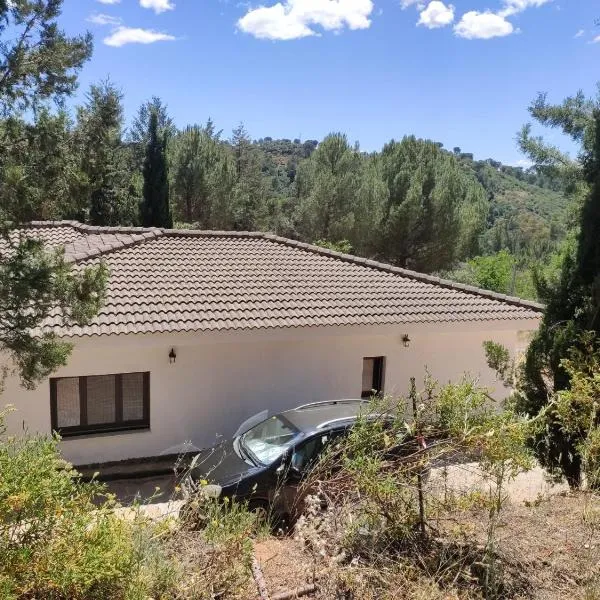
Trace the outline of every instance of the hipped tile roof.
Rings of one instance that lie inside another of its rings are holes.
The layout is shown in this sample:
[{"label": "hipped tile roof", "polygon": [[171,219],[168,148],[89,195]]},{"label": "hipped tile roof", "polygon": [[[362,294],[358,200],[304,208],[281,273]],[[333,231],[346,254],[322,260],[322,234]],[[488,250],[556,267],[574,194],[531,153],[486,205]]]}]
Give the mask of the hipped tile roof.
[{"label": "hipped tile roof", "polygon": [[25,234],[43,238],[49,246],[64,246],[67,259],[79,268],[103,261],[110,269],[106,303],[90,325],[65,327],[58,315],[51,317],[45,329],[66,336],[167,332],[263,329],[299,327],[523,320],[540,318],[543,307],[536,303],[506,296],[361,258],[343,254],[265,233],[104,227],[93,227],[71,221],[31,222]]}]

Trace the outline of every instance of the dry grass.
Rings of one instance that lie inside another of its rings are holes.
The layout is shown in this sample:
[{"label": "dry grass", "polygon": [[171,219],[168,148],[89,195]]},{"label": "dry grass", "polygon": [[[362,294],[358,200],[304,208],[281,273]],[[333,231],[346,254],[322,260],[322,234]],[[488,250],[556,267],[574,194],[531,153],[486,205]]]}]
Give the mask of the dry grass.
[{"label": "dry grass", "polygon": [[[483,598],[481,590],[476,584],[478,554],[482,551],[485,540],[486,511],[473,508],[456,512],[441,527],[435,542],[420,549],[422,569],[403,561],[384,561],[375,566],[357,561],[336,563],[311,551],[302,541],[291,538],[269,538],[256,545],[256,553],[272,595],[283,590],[294,589],[316,580],[320,591],[311,597],[321,600],[351,599],[446,600]],[[504,509],[498,530],[498,562],[502,572],[503,588],[498,597],[513,600],[562,600],[569,598],[584,600],[600,600],[600,496],[581,492],[562,494],[541,498],[534,502],[509,504]],[[252,589],[248,599],[257,597]]]}]

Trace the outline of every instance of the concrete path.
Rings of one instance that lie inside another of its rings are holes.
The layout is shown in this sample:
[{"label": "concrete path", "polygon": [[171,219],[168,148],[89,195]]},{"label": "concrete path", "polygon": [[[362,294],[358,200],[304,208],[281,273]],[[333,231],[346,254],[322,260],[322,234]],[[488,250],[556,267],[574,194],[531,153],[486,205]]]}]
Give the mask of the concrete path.
[{"label": "concrete path", "polygon": [[[110,491],[115,493],[120,502],[126,507],[137,501],[141,504],[139,511],[152,518],[176,517],[182,504],[182,500],[174,500],[176,483],[173,475],[121,480],[106,483]],[[464,493],[477,490],[485,492],[489,490],[489,484],[483,477],[478,463],[465,463],[447,467],[447,473],[441,468],[432,469],[427,485],[428,489],[442,493],[446,484],[453,492]],[[569,490],[567,484],[553,484],[548,481],[542,468],[537,467],[528,472],[521,474],[514,480],[507,483],[506,492],[512,503],[533,502],[540,496],[548,496]],[[124,514],[132,514],[130,509],[125,507]]]}]

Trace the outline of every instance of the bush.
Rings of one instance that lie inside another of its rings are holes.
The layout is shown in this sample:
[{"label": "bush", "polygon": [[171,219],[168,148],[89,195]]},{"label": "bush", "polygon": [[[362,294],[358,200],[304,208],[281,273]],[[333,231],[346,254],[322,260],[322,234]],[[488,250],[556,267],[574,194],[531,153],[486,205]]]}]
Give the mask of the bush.
[{"label": "bush", "polygon": [[[240,598],[251,573],[252,537],[256,531],[256,517],[242,505],[224,503],[209,499],[191,503],[193,517],[181,524],[168,520],[153,523],[138,506],[124,510],[98,481],[87,482],[58,454],[58,438],[24,434],[17,437],[7,435],[5,425],[6,411],[0,411],[0,600],[27,600],[37,598],[47,600],[141,600]],[[200,521],[202,525],[200,532],[187,526]]]},{"label": "bush", "polygon": [[[498,563],[496,532],[505,497],[505,482],[533,466],[525,444],[530,424],[510,411],[499,412],[491,410],[487,390],[478,386],[476,381],[466,377],[460,382],[439,387],[428,377],[423,392],[417,394],[413,380],[409,401],[374,398],[348,434],[329,450],[312,472],[306,485],[308,495],[305,512],[297,524],[297,535],[314,554],[316,560],[325,561],[330,576],[324,585],[331,587],[331,594],[351,598],[394,598],[399,580],[406,598],[479,597],[482,590],[488,598],[500,597],[503,584],[501,567]],[[485,482],[484,491],[448,493],[424,483],[431,466],[444,465],[459,457],[478,461]],[[443,527],[461,510],[483,508],[488,516],[485,546],[467,540],[464,531],[453,537]],[[407,407],[414,407],[413,416],[407,419]],[[469,594],[459,594],[459,588],[469,588]]]},{"label": "bush", "polygon": [[172,583],[174,571],[160,550],[157,540],[161,527],[153,524],[137,513],[130,519],[124,519],[115,512],[116,502],[98,482],[84,482],[76,471],[60,457],[57,448],[58,439],[25,434],[18,437],[7,436],[4,423],[6,412],[0,412],[0,578],[0,595],[1,599],[42,598],[49,600],[111,598],[132,600],[161,595]]}]

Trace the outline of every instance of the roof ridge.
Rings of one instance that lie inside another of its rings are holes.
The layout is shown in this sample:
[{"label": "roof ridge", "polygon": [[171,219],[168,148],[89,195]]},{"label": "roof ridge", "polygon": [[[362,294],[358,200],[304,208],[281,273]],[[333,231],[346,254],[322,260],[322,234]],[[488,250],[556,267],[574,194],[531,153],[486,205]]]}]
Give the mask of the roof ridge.
[{"label": "roof ridge", "polygon": [[164,231],[160,228],[154,227],[120,226],[98,226],[82,223],[76,220],[50,220],[46,221],[31,221],[24,225],[27,227],[41,228],[71,227],[76,230],[89,234],[142,234],[148,232],[153,232]]},{"label": "roof ridge", "polygon": [[362,266],[366,266],[387,272],[398,274],[415,280],[440,286],[504,302],[512,305],[525,307],[540,311],[545,309],[544,305],[537,302],[503,294],[450,280],[377,261],[328,249],[323,247],[294,240],[269,233],[261,233],[262,238],[279,243],[349,262]]},{"label": "roof ridge", "polygon": [[[98,257],[112,252],[118,250],[139,245],[163,235],[160,230],[147,230],[136,235],[132,233],[132,240],[128,241],[116,241],[98,248],[93,248],[88,251],[78,252],[74,252],[64,260],[68,263],[75,263],[79,261]],[[64,246],[65,248],[73,243]],[[117,233],[127,233],[122,231]]]}]

